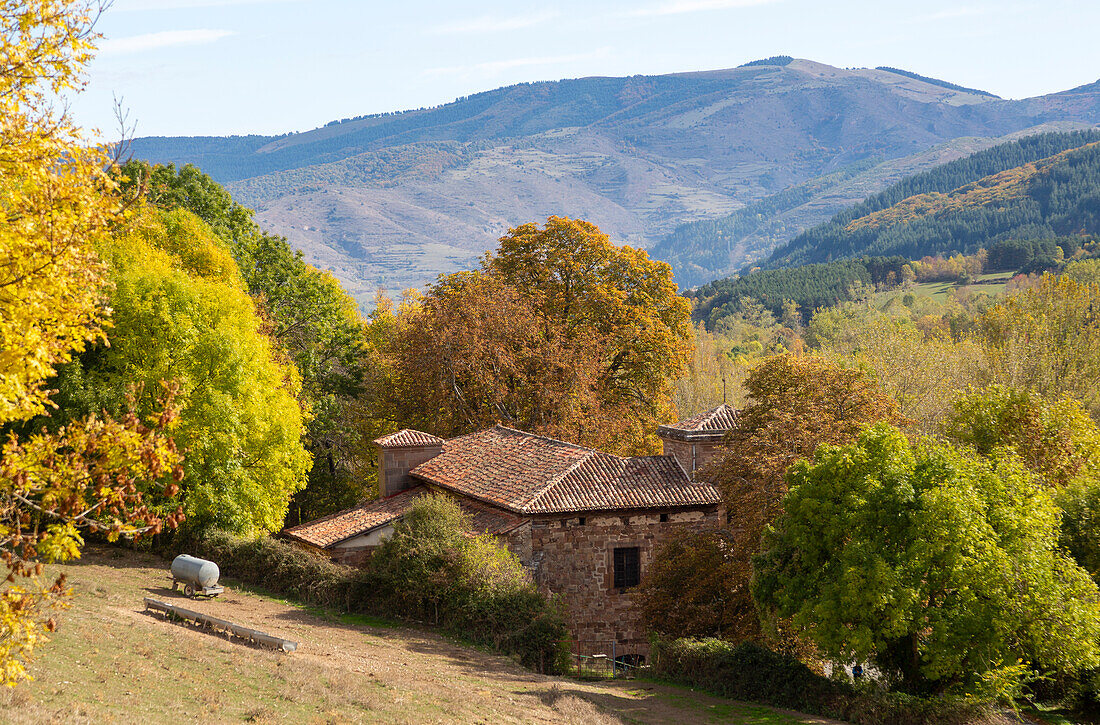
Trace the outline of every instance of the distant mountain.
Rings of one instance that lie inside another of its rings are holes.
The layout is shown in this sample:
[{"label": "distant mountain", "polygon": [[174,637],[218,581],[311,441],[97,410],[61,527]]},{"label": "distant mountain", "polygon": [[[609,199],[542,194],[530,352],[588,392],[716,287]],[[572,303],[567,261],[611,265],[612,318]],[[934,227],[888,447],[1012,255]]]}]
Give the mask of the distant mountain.
[{"label": "distant mountain", "polygon": [[[589,219],[621,242],[648,247],[672,234],[653,253],[674,263],[682,282],[697,283],[741,266],[857,201],[909,174],[987,147],[1003,137],[1033,129],[1086,127],[1100,122],[1100,84],[1022,101],[1004,101],[987,93],[893,69],[840,69],[806,60],[777,57],[735,69],[671,75],[581,79],[516,85],[470,96],[441,107],[343,120],[305,133],[273,137],[143,138],[134,142],[134,155],[158,162],[193,163],[227,186],[239,200],[257,209],[257,221],[289,238],[314,264],[331,270],[363,301],[378,287],[418,286],[438,274],[469,265],[510,226],[556,214]],[[674,234],[685,223],[722,218],[740,212],[732,237]]]},{"label": "distant mountain", "polygon": [[834,216],[829,222],[804,232],[776,250],[763,266],[777,268],[871,255],[900,255],[910,260],[926,256],[973,252],[1008,239],[1047,239],[1065,235],[1100,234],[1100,130],[1034,136],[996,147],[915,175]]},{"label": "distant mountain", "polygon": [[850,299],[854,285],[896,284],[909,260],[988,250],[987,270],[1008,272],[1056,269],[1073,254],[1097,254],[1097,247],[1086,239],[1100,234],[1100,130],[1083,132],[1044,134],[1001,145],[910,177],[834,216],[830,221],[805,232],[777,250],[762,268],[707,283],[687,293],[697,301],[692,315],[712,327],[726,316],[743,311],[742,299],[749,298],[778,316],[792,300],[806,318],[816,309]]}]

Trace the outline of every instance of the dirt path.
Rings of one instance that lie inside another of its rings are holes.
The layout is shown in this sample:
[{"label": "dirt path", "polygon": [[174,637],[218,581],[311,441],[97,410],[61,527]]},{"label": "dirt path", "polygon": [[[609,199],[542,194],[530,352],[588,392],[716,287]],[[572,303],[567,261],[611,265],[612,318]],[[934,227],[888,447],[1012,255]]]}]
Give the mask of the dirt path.
[{"label": "dirt path", "polygon": [[[165,561],[146,555],[109,549],[89,551],[81,562],[65,566],[77,594],[73,608],[61,616],[61,628],[32,669],[36,682],[0,694],[0,721],[18,723],[61,722],[297,722],[616,723],[823,723],[828,721],[705,696],[688,690],[641,681],[587,682],[536,675],[503,658],[455,644],[430,631],[347,623],[273,598],[228,588],[224,595],[209,601],[191,601],[167,587]],[[288,655],[251,647],[144,612],[142,598],[147,596],[175,603],[300,643],[297,652]]]}]

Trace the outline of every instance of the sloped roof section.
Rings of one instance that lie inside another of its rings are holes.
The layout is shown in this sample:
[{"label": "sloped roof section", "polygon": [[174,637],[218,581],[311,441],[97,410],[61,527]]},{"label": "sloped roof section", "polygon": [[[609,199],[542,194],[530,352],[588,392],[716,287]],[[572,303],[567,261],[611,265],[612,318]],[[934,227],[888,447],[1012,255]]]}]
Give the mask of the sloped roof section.
[{"label": "sloped roof section", "polygon": [[[403,516],[419,497],[431,492],[427,486],[419,485],[388,497],[363,504],[313,521],[283,530],[284,536],[322,548],[329,548],[349,539],[366,534],[375,529],[392,523]],[[489,533],[494,534],[504,533],[521,524],[523,520],[518,516],[467,498],[456,497],[459,507],[469,518],[471,525],[471,534]]]},{"label": "sloped roof section", "polygon": [[372,442],[383,447],[411,447],[441,445],[445,442],[443,439],[433,435],[412,429],[403,429],[398,431],[376,439]]},{"label": "sloped roof section", "polygon": [[410,475],[433,484],[520,514],[528,514],[680,507],[715,504],[719,501],[717,490],[709,484],[692,482],[673,457],[624,458],[498,425],[493,428],[446,441],[441,454],[412,469]]},{"label": "sloped roof section", "polygon": [[679,507],[718,504],[719,492],[710,484],[692,482],[677,461],[673,457],[662,456],[626,458],[595,452],[532,500],[526,509],[532,513],[559,513],[575,511],[593,511]]},{"label": "sloped roof section", "polygon": [[426,486],[416,486],[388,497],[370,502],[283,530],[283,535],[321,548],[326,548],[345,540],[363,534],[393,521],[403,515],[417,498],[427,492]]},{"label": "sloped roof section", "polygon": [[658,427],[658,435],[662,437],[671,438],[679,440],[718,440],[728,431],[736,427],[738,417],[736,409],[726,404],[722,404],[716,407],[675,423]]}]

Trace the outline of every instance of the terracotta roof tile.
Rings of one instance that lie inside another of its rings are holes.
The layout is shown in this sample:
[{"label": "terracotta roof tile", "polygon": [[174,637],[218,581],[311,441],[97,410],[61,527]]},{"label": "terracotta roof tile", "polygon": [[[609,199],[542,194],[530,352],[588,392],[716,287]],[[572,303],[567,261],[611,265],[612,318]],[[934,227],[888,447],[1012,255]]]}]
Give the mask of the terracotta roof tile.
[{"label": "terracotta roof tile", "polygon": [[710,484],[692,482],[673,457],[622,458],[572,444],[499,426],[446,441],[441,454],[414,468],[411,473],[414,477],[467,496],[522,514],[709,505],[719,502],[717,490]]},{"label": "terracotta roof tile", "polygon": [[423,486],[417,486],[382,499],[373,501],[302,524],[284,529],[282,533],[288,537],[316,546],[324,548],[362,534],[399,518],[418,497],[428,490]]},{"label": "terracotta roof tile", "polygon": [[412,429],[403,429],[398,431],[376,439],[372,442],[383,447],[406,447],[419,446],[442,445],[443,439],[433,435]]},{"label": "terracotta roof tile", "polygon": [[683,440],[704,438],[711,439],[719,439],[725,432],[736,427],[738,418],[737,410],[725,403],[717,407],[697,414],[681,421],[675,423],[659,426],[658,431],[659,436]]},{"label": "terracotta roof tile", "polygon": [[663,456],[625,458],[596,452],[566,474],[562,479],[539,494],[528,507],[532,511],[548,513],[626,509],[639,509],[718,504],[719,493],[712,485],[691,482],[675,458]]},{"label": "terracotta roof tile", "polygon": [[[393,522],[402,517],[419,497],[429,492],[429,487],[419,485],[388,497],[370,502],[309,522],[282,530],[285,536],[322,548],[327,548]],[[523,523],[523,518],[470,499],[457,497],[460,508],[469,518],[471,523],[471,534],[478,533],[500,534],[508,531]]]}]

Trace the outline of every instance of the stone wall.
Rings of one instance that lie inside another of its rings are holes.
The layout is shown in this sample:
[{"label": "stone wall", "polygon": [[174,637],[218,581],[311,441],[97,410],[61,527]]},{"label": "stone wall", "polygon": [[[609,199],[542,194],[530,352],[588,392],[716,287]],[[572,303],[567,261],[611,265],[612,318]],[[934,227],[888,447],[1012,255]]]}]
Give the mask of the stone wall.
[{"label": "stone wall", "polygon": [[[707,441],[691,443],[670,439],[662,438],[662,451],[664,455],[671,455],[676,458],[687,473],[694,479],[696,470],[701,469],[714,459],[721,444]],[[694,449],[694,471],[693,468],[693,445]]]},{"label": "stone wall", "polygon": [[400,447],[380,447],[378,482],[380,494],[383,498],[409,488],[420,483],[409,475],[409,471],[424,462],[440,454],[442,447],[440,443],[432,446]]},{"label": "stone wall", "polygon": [[647,632],[638,617],[631,593],[615,589],[613,578],[613,552],[616,547],[638,547],[640,551],[641,575],[645,575],[657,547],[676,530],[718,523],[717,506],[703,510],[636,513],[632,515],[596,515],[561,518],[539,517],[508,539],[509,548],[523,558],[521,551],[530,550],[529,564],[540,586],[551,593],[560,595],[568,606],[572,637],[582,647],[598,642],[616,641],[618,654],[648,654]]}]

